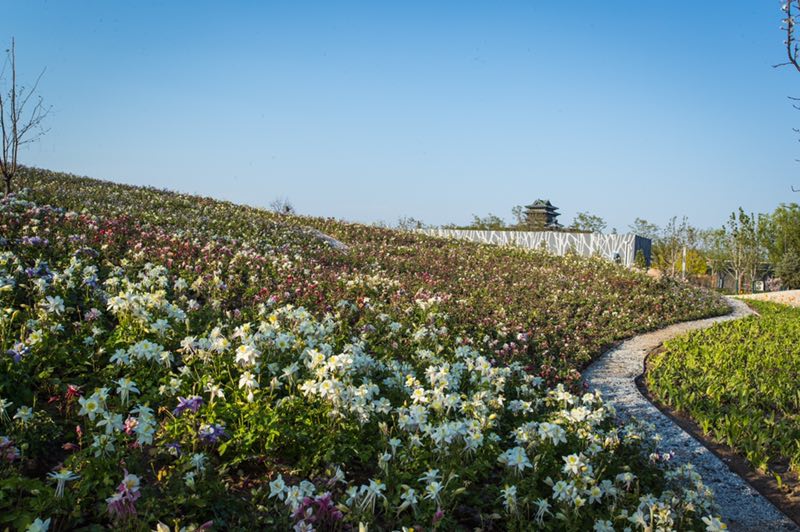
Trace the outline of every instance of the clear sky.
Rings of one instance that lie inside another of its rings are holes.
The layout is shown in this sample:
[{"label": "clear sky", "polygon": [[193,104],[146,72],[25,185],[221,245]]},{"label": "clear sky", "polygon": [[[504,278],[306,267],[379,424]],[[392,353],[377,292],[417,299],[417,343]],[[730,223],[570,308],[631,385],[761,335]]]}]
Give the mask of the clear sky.
[{"label": "clear sky", "polygon": [[276,197],[287,197],[300,213],[370,222],[411,216],[433,224],[469,222],[472,214],[494,213],[510,220],[512,206],[547,197],[560,208],[567,224],[578,210],[597,214],[622,231],[638,216],[662,224],[673,215],[685,215],[698,226],[718,226],[740,205],[749,211],[769,212],[782,202],[800,201],[789,185],[800,185],[800,143],[792,130],[800,121],[787,96],[800,96],[800,72],[771,66],[784,60],[780,2],[771,0],[641,2],[637,1],[413,2],[154,2],[3,0],[2,44],[16,36],[18,77],[30,81],[46,66],[40,92],[53,109],[46,137],[21,154],[23,163],[121,182],[162,187],[266,207]]}]

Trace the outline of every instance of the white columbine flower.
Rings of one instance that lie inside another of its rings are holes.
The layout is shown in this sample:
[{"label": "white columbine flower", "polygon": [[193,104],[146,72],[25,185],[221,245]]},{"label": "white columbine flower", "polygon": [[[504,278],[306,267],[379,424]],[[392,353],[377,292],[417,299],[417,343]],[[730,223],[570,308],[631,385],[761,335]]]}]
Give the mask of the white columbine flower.
[{"label": "white columbine flower", "polygon": [[216,398],[223,400],[225,399],[225,394],[221,386],[213,382],[209,382],[205,387],[206,392],[210,394],[209,404],[212,404]]},{"label": "white columbine flower", "polygon": [[10,418],[8,414],[8,410],[14,403],[5,399],[0,399],[0,422],[9,422]]},{"label": "white columbine flower", "polygon": [[513,513],[516,511],[517,503],[517,491],[516,486],[512,485],[510,486],[506,485],[501,491],[503,499],[503,503],[505,508],[508,513]]},{"label": "white columbine flower", "polygon": [[245,366],[254,366],[257,362],[260,355],[260,352],[251,345],[244,344],[239,346],[236,350],[235,363]]},{"label": "white columbine flower", "polygon": [[433,481],[428,483],[425,489],[425,499],[439,501],[439,496],[444,486],[440,482],[436,481]]},{"label": "white columbine flower", "polygon": [[539,425],[538,430],[540,438],[545,439],[550,439],[553,445],[557,445],[560,443],[566,443],[566,431],[558,425],[545,422]]},{"label": "white columbine flower", "polygon": [[135,492],[139,490],[140,484],[140,480],[138,476],[134,474],[127,473],[123,478],[122,484],[128,492]]},{"label": "white columbine flower", "polygon": [[48,477],[57,481],[57,484],[55,496],[59,498],[63,497],[64,488],[67,481],[71,481],[79,478],[79,476],[68,470],[63,468],[56,472],[52,472],[47,475]]},{"label": "white columbine flower", "polygon": [[399,513],[406,509],[410,507],[415,508],[418,502],[415,490],[405,485],[402,486],[404,490],[401,496],[402,503],[398,507],[397,511]]},{"label": "white columbine flower", "polygon": [[51,519],[49,518],[43,521],[37,517],[28,527],[25,532],[46,532],[49,530]]},{"label": "white columbine flower", "polygon": [[438,479],[440,475],[438,469],[429,469],[424,475],[417,480],[428,483]]},{"label": "white columbine flower", "polygon": [[568,473],[575,475],[579,475],[583,466],[585,465],[583,461],[581,456],[575,454],[571,454],[562,458],[565,463],[563,468],[563,472]]},{"label": "white columbine flower", "polygon": [[115,382],[119,385],[116,390],[120,397],[123,405],[126,405],[128,401],[129,395],[131,393],[139,394],[140,392],[136,386],[135,382],[127,378],[124,377]]},{"label": "white columbine flower", "polygon": [[110,358],[110,363],[118,365],[125,365],[129,364],[129,356],[127,351],[123,349],[117,349]]},{"label": "white columbine flower", "polygon": [[281,474],[279,474],[275,480],[269,482],[270,491],[269,498],[277,496],[279,500],[283,501],[285,497],[285,493],[287,490],[286,486]]},{"label": "white columbine flower", "polygon": [[151,326],[151,330],[157,334],[158,336],[163,337],[167,332],[171,328],[167,320],[160,318],[154,322]]},{"label": "white columbine flower", "polygon": [[78,400],[81,407],[78,415],[87,415],[90,420],[94,421],[96,416],[104,411],[96,394],[92,394],[89,398],[80,397]]},{"label": "white columbine flower", "polygon": [[522,473],[525,468],[531,468],[532,466],[523,447],[517,446],[501,454],[497,460],[511,468],[516,468],[517,473]]},{"label": "white columbine flower", "polygon": [[110,435],[116,431],[119,432],[124,428],[122,416],[121,414],[115,414],[106,410],[102,414],[103,418],[95,424],[99,427],[105,426],[105,434]]},{"label": "white columbine flower", "polygon": [[25,406],[20,406],[17,411],[13,417],[13,419],[18,419],[24,424],[28,423],[32,419],[33,415],[33,411],[31,407]]},{"label": "white columbine flower", "polygon": [[63,313],[65,309],[64,300],[60,296],[56,295],[57,296],[47,296],[45,302],[44,300],[43,305],[47,313],[59,315]]},{"label": "white columbine flower", "polygon": [[596,520],[593,527],[593,532],[614,532],[614,528],[612,522],[608,520]]},{"label": "white columbine flower", "polygon": [[539,499],[534,503],[537,507],[537,512],[535,516],[536,522],[540,525],[542,525],[544,518],[546,514],[552,514],[549,510],[551,506],[549,502],[545,499]]},{"label": "white columbine flower", "polygon": [[254,394],[253,390],[259,387],[259,384],[256,379],[254,375],[249,371],[245,371],[239,378],[239,389],[243,388],[247,389],[248,393],[247,398],[248,402],[252,402],[254,398]]}]

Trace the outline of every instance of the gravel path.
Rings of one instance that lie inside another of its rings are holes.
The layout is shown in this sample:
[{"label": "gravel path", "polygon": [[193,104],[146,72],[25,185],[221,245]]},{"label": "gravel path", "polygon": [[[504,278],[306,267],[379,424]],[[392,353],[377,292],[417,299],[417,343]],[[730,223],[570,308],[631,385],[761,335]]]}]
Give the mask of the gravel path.
[{"label": "gravel path", "polygon": [[723,517],[732,530],[763,531],[800,531],[800,527],[796,525],[729,468],[709,450],[673,422],[641,395],[634,381],[642,373],[645,356],[664,341],[690,331],[709,327],[715,323],[740,318],[753,313],[742,301],[728,299],[734,311],[726,316],[676,324],[654,332],[637,336],[606,352],[582,374],[591,389],[599,389],[606,399],[613,403],[622,418],[635,417],[654,424],[659,434],[663,437],[662,448],[676,452],[675,458],[679,463],[692,462],[708,487],[712,488]]},{"label": "gravel path", "polygon": [[785,304],[795,306],[800,306],[800,290],[786,290],[788,291],[773,292],[754,294],[750,294],[738,296],[739,298],[746,299],[751,299]]}]

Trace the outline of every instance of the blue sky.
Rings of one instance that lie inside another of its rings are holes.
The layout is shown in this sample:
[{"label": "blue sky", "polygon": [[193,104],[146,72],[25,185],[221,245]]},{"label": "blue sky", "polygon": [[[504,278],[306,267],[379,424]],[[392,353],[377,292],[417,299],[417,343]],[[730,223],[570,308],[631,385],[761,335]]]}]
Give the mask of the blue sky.
[{"label": "blue sky", "polygon": [[740,205],[749,211],[769,212],[782,202],[800,201],[789,185],[800,185],[800,143],[791,128],[800,126],[800,111],[793,111],[788,95],[800,96],[800,72],[771,66],[784,60],[778,1],[676,2],[316,2],[66,2],[27,0],[5,3],[1,41],[17,40],[18,77],[28,81],[47,67],[39,92],[53,108],[46,137],[21,154],[24,163],[121,182],[162,187],[266,207],[276,197],[287,197],[301,213],[369,222],[411,216],[433,224],[468,222],[473,214],[493,213],[511,219],[511,207],[545,197],[561,208],[564,223],[579,211],[590,211],[622,230],[638,216],[662,224],[674,215],[685,215],[698,226],[718,226]]}]

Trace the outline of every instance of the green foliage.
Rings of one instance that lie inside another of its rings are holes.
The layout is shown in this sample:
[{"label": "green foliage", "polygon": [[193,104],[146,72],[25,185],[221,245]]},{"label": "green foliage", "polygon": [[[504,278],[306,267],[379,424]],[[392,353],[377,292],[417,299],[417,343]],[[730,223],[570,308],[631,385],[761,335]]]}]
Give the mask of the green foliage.
[{"label": "green foliage", "polygon": [[793,252],[800,255],[800,205],[793,203],[789,204],[782,204],[764,219],[762,226],[763,236],[762,240],[766,248],[769,261],[773,264],[778,265],[786,253]]},{"label": "green foliage", "polygon": [[482,218],[477,215],[473,215],[473,219],[470,224],[464,227],[464,229],[487,230],[500,230],[506,228],[506,224],[503,219],[493,214],[489,213],[488,215]]},{"label": "green foliage", "polygon": [[[688,222],[688,218],[684,217],[679,221],[677,217],[673,217],[661,231],[653,244],[653,254],[655,266],[668,275],[676,277],[683,273],[683,265],[684,249],[687,253],[687,259],[691,252],[702,261],[702,256],[697,251],[699,236],[699,231]],[[645,221],[639,219],[640,225],[645,225]],[[687,260],[687,273],[691,273],[688,268],[689,264]],[[701,266],[702,273],[705,273],[705,268]]]},{"label": "green foliage", "polygon": [[643,251],[643,250],[639,249],[636,253],[634,259],[634,264],[636,268],[643,270],[647,269],[647,260]]},{"label": "green foliage", "polygon": [[587,212],[578,212],[569,228],[582,232],[596,233],[601,233],[607,228],[607,223],[600,217],[596,215],[593,215]]},{"label": "green foliage", "polygon": [[659,238],[660,230],[659,226],[646,220],[637,217],[633,224],[629,225],[629,229],[636,235],[653,240],[654,241]]},{"label": "green foliage", "polygon": [[764,258],[763,238],[764,232],[761,228],[765,218],[761,216],[749,215],[740,207],[738,211],[731,214],[725,228],[724,248],[726,253],[728,271],[734,276],[737,291],[741,292],[754,281],[759,267]]},{"label": "green foliage", "polygon": [[796,376],[800,370],[800,309],[768,303],[754,301],[750,302],[761,315],[725,323],[667,342],[664,351],[651,358],[646,380],[649,388],[659,400],[688,415],[698,423],[708,435],[740,452],[756,468],[769,472],[772,460],[787,460],[795,472],[800,471],[800,448],[797,444],[800,433],[800,420],[797,415],[800,402]]},{"label": "green foliage", "polygon": [[775,271],[776,276],[780,279],[782,288],[789,289],[800,289],[800,252],[792,250],[785,253],[776,266]]}]

